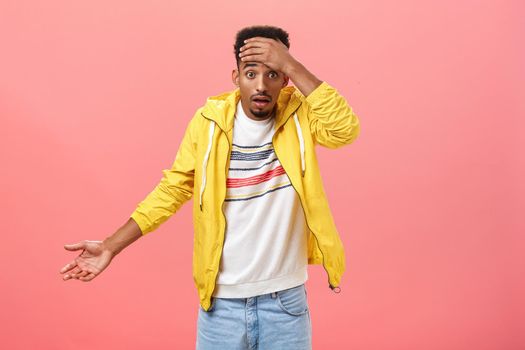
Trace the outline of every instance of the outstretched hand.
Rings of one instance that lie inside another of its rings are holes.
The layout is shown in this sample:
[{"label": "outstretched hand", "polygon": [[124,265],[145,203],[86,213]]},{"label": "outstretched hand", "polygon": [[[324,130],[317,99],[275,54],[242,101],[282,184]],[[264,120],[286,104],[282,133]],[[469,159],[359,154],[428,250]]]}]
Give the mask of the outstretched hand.
[{"label": "outstretched hand", "polygon": [[76,279],[83,281],[90,281],[102,272],[110,263],[113,258],[112,252],[106,249],[102,241],[91,241],[85,240],[78,243],[64,245],[64,249],[71,251],[82,250],[81,254],[72,261],[64,266],[60,271],[63,276],[63,280]]}]

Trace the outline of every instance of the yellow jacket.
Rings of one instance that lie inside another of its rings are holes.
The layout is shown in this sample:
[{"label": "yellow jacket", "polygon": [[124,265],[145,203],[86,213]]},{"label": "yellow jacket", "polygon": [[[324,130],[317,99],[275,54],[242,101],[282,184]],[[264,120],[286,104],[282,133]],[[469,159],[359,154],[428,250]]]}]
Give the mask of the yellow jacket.
[{"label": "yellow jacket", "polygon": [[[137,223],[144,235],[154,230],[172,215],[194,195],[193,208],[194,237],[193,248],[193,276],[203,310],[208,311],[218,272],[227,223],[223,211],[236,105],[240,98],[240,91],[236,90],[208,98],[206,104],[197,110],[187,127],[171,169],[164,169],[161,181],[137,207],[131,216]],[[308,229],[308,264],[322,264],[327,272],[329,288],[338,288],[345,268],[345,258],[344,249],[334,222],[324,190],[314,148],[317,144],[334,149],[353,142],[360,132],[359,120],[345,100],[333,87],[324,82],[306,97],[295,87],[289,86],[282,89],[278,98],[275,131],[272,141],[275,153],[289,178],[301,201]]]}]

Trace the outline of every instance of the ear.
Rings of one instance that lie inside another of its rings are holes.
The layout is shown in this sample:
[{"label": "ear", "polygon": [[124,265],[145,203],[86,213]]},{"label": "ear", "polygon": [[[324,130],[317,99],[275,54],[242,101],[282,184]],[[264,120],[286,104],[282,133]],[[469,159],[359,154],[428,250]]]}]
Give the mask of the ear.
[{"label": "ear", "polygon": [[238,69],[233,69],[232,72],[232,80],[233,84],[239,87],[239,73]]},{"label": "ear", "polygon": [[286,75],[284,75],[283,85],[282,86],[283,88],[287,86],[289,82],[289,77]]}]

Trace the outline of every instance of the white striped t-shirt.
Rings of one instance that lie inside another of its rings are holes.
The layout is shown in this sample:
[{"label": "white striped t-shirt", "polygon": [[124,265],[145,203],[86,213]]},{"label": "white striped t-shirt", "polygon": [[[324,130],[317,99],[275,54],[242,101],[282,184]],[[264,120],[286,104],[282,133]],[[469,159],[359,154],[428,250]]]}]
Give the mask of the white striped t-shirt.
[{"label": "white striped t-shirt", "polygon": [[299,199],[273,149],[272,138],[274,132],[275,118],[257,121],[247,117],[239,100],[234,123],[233,138],[227,182],[227,190],[224,208],[227,223],[224,244],[219,271],[213,296],[224,298],[245,298],[298,286],[307,280],[307,240],[304,213]]}]

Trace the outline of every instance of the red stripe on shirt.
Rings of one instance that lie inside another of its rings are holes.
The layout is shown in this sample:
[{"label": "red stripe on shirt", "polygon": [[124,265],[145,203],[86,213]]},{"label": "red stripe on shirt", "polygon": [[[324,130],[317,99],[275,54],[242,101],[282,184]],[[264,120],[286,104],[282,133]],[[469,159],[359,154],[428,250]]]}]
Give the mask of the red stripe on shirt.
[{"label": "red stripe on shirt", "polygon": [[279,166],[265,173],[250,177],[246,178],[228,178],[226,184],[228,188],[236,188],[246,186],[255,185],[269,180],[274,177],[285,174],[284,168],[280,164]]}]

